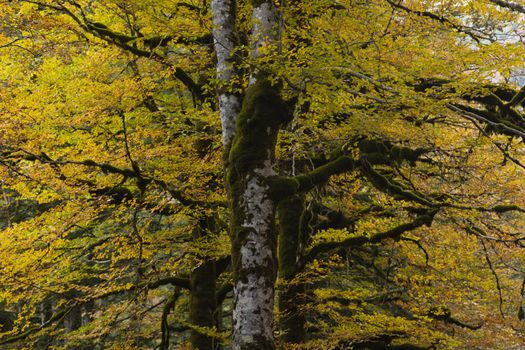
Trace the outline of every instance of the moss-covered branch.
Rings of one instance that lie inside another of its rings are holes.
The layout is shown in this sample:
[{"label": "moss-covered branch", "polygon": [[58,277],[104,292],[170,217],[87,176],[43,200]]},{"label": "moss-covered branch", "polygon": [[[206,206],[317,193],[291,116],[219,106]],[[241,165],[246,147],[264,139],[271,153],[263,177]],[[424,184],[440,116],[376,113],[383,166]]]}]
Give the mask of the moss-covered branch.
[{"label": "moss-covered branch", "polygon": [[479,109],[468,106],[456,104],[447,104],[448,108],[463,115],[470,119],[482,122],[490,126],[491,130],[510,136],[518,136],[525,139],[525,119],[517,112],[510,108],[497,108],[498,113]]},{"label": "moss-covered branch", "polygon": [[328,161],[307,173],[291,177],[276,176],[269,179],[270,185],[272,189],[271,193],[274,199],[279,200],[298,193],[303,193],[309,191],[315,187],[328,181],[331,176],[355,170],[359,167],[364,168],[367,173],[374,175],[377,184],[384,189],[387,188],[392,192],[397,192],[398,195],[402,193],[406,197],[426,205],[431,203],[422,198],[406,191],[394,190],[399,185],[381,180],[379,174],[365,164],[380,164],[389,165],[406,161],[412,164],[416,162],[421,156],[429,151],[429,149],[419,148],[414,149],[395,145],[388,141],[384,140],[371,139],[364,137],[358,137],[355,141],[353,146],[358,149],[361,155],[361,161],[357,161],[348,155],[348,151],[342,150],[349,147],[345,146],[334,152]]},{"label": "moss-covered branch", "polygon": [[418,193],[414,190],[410,190],[406,188],[399,183],[392,179],[389,179],[375,170],[371,165],[366,158],[362,158],[360,164],[361,164],[360,168],[362,172],[378,190],[403,199],[412,201],[427,206],[434,206],[431,200],[425,198],[423,194]]},{"label": "moss-covered branch", "polygon": [[271,194],[274,199],[279,200],[291,195],[298,193],[306,192],[327,181],[332,176],[353,170],[355,167],[355,162],[350,156],[341,156],[336,159],[325,164],[306,174],[302,174],[297,176],[291,177],[276,176],[269,179],[269,181],[271,188]]},{"label": "moss-covered branch", "polygon": [[459,205],[451,203],[443,203],[440,207],[446,207],[463,210],[473,210],[483,212],[491,212],[499,214],[502,214],[510,212],[516,212],[525,213],[525,208],[515,205],[511,204],[505,205],[496,205],[492,207],[469,206]]},{"label": "moss-covered branch", "polygon": [[389,164],[407,162],[413,164],[420,159],[423,154],[427,153],[431,150],[427,148],[413,148],[398,146],[387,140],[363,138],[357,144],[360,154],[366,157],[369,163],[377,165],[380,164]]},{"label": "moss-covered branch", "polygon": [[375,234],[371,236],[361,236],[351,237],[345,240],[338,242],[329,242],[321,243],[315,246],[306,254],[304,259],[305,263],[312,261],[320,254],[328,252],[335,249],[352,247],[361,246],[368,243],[378,243],[386,239],[399,239],[403,233],[414,230],[425,225],[429,226],[431,225],[437,210],[432,210],[427,212],[427,214],[419,217],[411,222],[399,225],[387,231]]}]

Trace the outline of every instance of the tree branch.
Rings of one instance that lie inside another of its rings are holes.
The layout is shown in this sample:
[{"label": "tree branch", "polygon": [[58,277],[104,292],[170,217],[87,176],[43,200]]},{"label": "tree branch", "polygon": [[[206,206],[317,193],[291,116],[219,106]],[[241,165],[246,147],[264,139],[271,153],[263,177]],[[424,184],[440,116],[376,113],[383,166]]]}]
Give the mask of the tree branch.
[{"label": "tree branch", "polygon": [[512,136],[518,136],[525,140],[525,130],[521,130],[521,128],[517,126],[510,124],[513,126],[508,126],[507,123],[502,122],[501,120],[495,121],[486,118],[486,115],[482,116],[477,113],[472,112],[473,108],[464,106],[463,108],[453,104],[448,103],[446,106],[453,111],[460,113],[464,117],[470,120],[480,121],[489,125],[493,127],[497,130],[501,130],[505,134]]},{"label": "tree branch", "polygon": [[319,254],[328,252],[335,249],[361,246],[370,243],[377,243],[386,239],[399,239],[403,233],[414,230],[425,225],[430,226],[438,210],[432,210],[427,212],[427,214],[419,217],[413,221],[409,223],[402,224],[394,228],[387,231],[375,234],[371,236],[362,236],[352,237],[340,242],[325,242],[313,247],[304,257],[304,262],[307,263],[313,261]]},{"label": "tree branch", "polygon": [[492,3],[501,7],[509,9],[513,11],[523,13],[525,14],[525,6],[512,2],[505,1],[501,0],[490,0]]},{"label": "tree branch", "polygon": [[168,321],[168,316],[174,308],[177,300],[180,295],[180,289],[176,288],[173,293],[169,298],[164,306],[161,318],[161,339],[160,350],[169,350],[170,334],[170,329]]},{"label": "tree branch", "polygon": [[[46,153],[34,154],[24,150],[5,149],[0,155],[5,158],[23,159],[30,161],[38,161],[45,164],[56,165],[68,165],[66,164],[80,165],[97,168],[106,173],[121,175],[125,178],[132,178],[137,180],[139,187],[143,187],[151,183],[156,184],[166,191],[176,200],[184,206],[192,208],[200,208],[204,207],[211,208],[224,207],[225,203],[221,201],[213,202],[208,202],[196,200],[189,198],[180,190],[174,188],[169,184],[162,180],[153,178],[141,173],[137,165],[133,166],[134,169],[124,168],[117,167],[107,163],[99,163],[90,159],[77,161],[69,160],[53,160]],[[16,154],[17,151],[23,152],[23,155]]]},{"label": "tree branch", "polygon": [[65,308],[65,309],[58,311],[54,314],[51,317],[48,321],[41,325],[36,327],[31,327],[19,334],[9,337],[1,342],[0,340],[0,345],[3,345],[16,342],[17,341],[25,339],[32,334],[45,328],[55,322],[59,322],[64,319],[64,318],[76,305]]},{"label": "tree branch", "polygon": [[502,288],[500,282],[499,277],[494,268],[489,256],[486,246],[484,242],[481,238],[478,237],[479,240],[483,248],[485,259],[490,270],[495,279],[497,291],[498,291],[499,303],[499,310],[502,317],[502,318],[506,318],[505,317],[503,310],[503,305]]},{"label": "tree branch", "polygon": [[[77,16],[63,5],[52,5],[44,3],[38,1],[24,0],[26,2],[35,4],[67,15],[77,23],[82,29],[98,38],[103,40],[137,56],[155,60],[167,66],[173,66],[162,56],[154,51],[155,48],[166,45],[171,41],[175,40],[176,43],[200,43],[212,44],[212,38],[210,34],[204,36],[195,40],[191,40],[187,38],[176,38],[168,36],[164,37],[146,38],[139,36],[132,36],[113,31],[105,25],[101,23],[91,21],[86,18],[82,9],[77,3],[70,2],[81,11],[81,17]],[[181,68],[176,67],[173,74],[181,82],[189,89],[193,96],[194,100],[203,101],[206,97],[201,86],[194,82],[192,78]],[[145,47],[149,47],[152,51],[140,49],[134,44],[138,42],[143,42]]]},{"label": "tree branch", "polygon": [[424,197],[424,195],[413,190],[411,191],[405,188],[399,183],[391,179],[389,179],[383,175],[377,172],[371,165],[365,157],[363,157],[360,162],[361,164],[360,168],[362,172],[378,190],[389,194],[393,196],[398,196],[404,199],[412,201],[427,206],[435,206],[435,204],[430,200]]},{"label": "tree branch", "polygon": [[462,25],[455,23],[449,19],[441,15],[438,15],[428,11],[423,11],[411,9],[405,6],[401,5],[401,1],[396,2],[392,0],[386,0],[392,7],[400,9],[408,13],[414,14],[418,16],[425,17],[435,20],[443,24],[451,27],[455,30],[462,33],[466,34],[479,44],[481,39],[488,39],[472,32],[473,31]]}]

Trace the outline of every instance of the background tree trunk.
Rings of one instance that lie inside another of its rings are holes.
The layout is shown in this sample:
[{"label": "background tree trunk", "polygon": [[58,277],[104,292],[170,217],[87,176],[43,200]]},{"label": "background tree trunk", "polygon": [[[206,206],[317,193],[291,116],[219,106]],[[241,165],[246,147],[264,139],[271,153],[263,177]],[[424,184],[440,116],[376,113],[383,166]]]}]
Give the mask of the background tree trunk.
[{"label": "background tree trunk", "polygon": [[[204,327],[210,329],[216,326],[214,315],[217,306],[216,293],[216,274],[214,261],[206,261],[192,271],[190,281],[191,286],[190,315],[190,321],[193,326]],[[195,349],[204,350],[212,350],[216,348],[215,345],[217,343],[214,338],[197,329],[192,329],[191,334],[191,344]]]},{"label": "background tree trunk", "polygon": [[[203,328],[204,329],[192,328],[190,338],[192,346],[196,349],[203,350],[211,350],[216,349],[217,342],[215,338],[206,333],[206,330],[211,331],[212,327],[218,328],[215,312],[217,308],[216,281],[217,279],[216,262],[213,260],[208,260],[193,269],[190,275],[190,308],[189,313],[190,323],[194,326]],[[193,233],[194,238],[198,239],[209,234],[216,234],[217,230],[214,218],[204,216],[199,219],[196,227]]]},{"label": "background tree trunk", "polygon": [[304,209],[304,197],[297,195],[286,199],[281,202],[278,207],[279,236],[278,243],[279,271],[279,278],[282,279],[282,287],[279,293],[278,303],[279,311],[279,328],[281,336],[281,340],[287,343],[300,343],[305,340],[306,332],[305,326],[306,320],[304,312],[301,307],[304,305],[304,296],[306,291],[306,287],[304,283],[294,279],[301,270],[300,266],[302,254],[304,247],[304,239],[302,229],[302,220]]}]

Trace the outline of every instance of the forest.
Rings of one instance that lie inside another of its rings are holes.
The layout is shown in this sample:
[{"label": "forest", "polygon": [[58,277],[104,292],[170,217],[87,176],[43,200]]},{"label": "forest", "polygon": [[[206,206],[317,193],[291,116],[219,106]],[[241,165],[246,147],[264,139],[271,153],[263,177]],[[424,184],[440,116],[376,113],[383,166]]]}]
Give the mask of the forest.
[{"label": "forest", "polygon": [[0,349],[125,350],[276,350],[322,350],[525,349],[525,140],[525,0],[0,0]]}]

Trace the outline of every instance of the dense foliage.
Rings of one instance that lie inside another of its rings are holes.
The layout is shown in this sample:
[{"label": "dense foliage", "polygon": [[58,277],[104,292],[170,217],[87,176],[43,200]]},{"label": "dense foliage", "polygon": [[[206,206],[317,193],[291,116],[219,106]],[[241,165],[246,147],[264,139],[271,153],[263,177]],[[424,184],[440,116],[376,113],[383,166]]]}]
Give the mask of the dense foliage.
[{"label": "dense foliage", "polygon": [[[277,347],[299,349],[519,349],[525,342],[525,252],[525,93],[523,76],[525,5],[497,0],[446,1],[410,0],[222,1],[236,5],[231,47],[219,37],[221,28],[213,28],[219,1],[131,0],[0,1],[0,343],[4,349],[106,349],[231,348],[232,310],[243,305],[239,285],[245,278],[246,222],[257,219],[245,210],[247,189],[254,188],[252,202],[271,206],[267,240],[276,248],[257,268],[278,292],[272,333]],[[254,11],[265,6],[275,7],[278,17],[266,42],[256,35],[262,26]],[[224,96],[245,101],[236,113],[235,136],[230,135],[223,117]],[[266,161],[271,163],[264,197],[259,197],[250,178]],[[221,62],[220,47],[229,49],[227,63]]]}]

